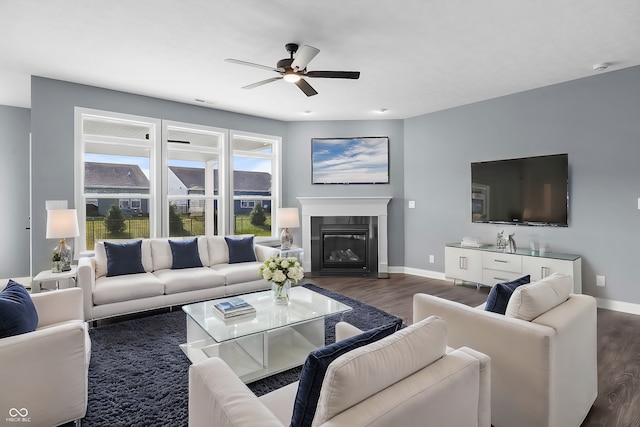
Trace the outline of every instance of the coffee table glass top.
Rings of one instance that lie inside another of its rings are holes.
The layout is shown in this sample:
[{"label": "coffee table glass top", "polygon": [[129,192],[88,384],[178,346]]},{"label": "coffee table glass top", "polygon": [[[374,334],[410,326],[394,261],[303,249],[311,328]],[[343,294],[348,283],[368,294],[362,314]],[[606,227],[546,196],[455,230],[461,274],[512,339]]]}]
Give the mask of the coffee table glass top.
[{"label": "coffee table glass top", "polygon": [[229,297],[182,306],[184,312],[218,343],[239,338],[305,322],[350,310],[350,307],[335,300],[301,286],[296,286],[291,289],[289,306],[276,305],[272,299],[272,291],[257,292],[238,296],[256,308],[256,314],[228,319],[224,319],[214,311],[214,305],[219,302],[233,298]]}]

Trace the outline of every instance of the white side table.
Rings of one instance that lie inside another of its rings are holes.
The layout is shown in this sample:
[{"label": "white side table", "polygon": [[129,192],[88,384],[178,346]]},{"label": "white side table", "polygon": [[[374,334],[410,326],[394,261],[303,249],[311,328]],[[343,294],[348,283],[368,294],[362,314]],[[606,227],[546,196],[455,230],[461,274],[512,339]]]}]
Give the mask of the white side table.
[{"label": "white side table", "polygon": [[292,257],[296,258],[301,264],[304,251],[301,247],[292,246],[290,249],[280,249],[280,256],[283,257]]},{"label": "white side table", "polygon": [[[31,288],[32,288],[31,293],[39,293],[42,289],[42,283],[49,282],[55,282],[55,289],[60,289],[60,280],[73,281],[73,286],[76,287],[77,273],[77,266],[72,265],[71,270],[57,273],[53,273],[50,269],[42,271],[35,276],[32,281]],[[67,286],[71,288],[71,285]],[[52,289],[44,288],[48,290]]]}]

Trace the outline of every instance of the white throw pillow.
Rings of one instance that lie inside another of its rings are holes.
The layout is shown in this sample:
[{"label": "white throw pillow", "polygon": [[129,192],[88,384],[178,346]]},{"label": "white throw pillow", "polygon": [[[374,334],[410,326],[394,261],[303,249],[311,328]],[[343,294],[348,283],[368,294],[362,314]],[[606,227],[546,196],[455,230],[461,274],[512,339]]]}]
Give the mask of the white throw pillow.
[{"label": "white throw pillow", "polygon": [[539,281],[526,285],[521,286],[516,289],[509,300],[506,310],[505,316],[530,321],[567,300],[573,288],[573,280],[571,276],[558,273],[553,274]]}]

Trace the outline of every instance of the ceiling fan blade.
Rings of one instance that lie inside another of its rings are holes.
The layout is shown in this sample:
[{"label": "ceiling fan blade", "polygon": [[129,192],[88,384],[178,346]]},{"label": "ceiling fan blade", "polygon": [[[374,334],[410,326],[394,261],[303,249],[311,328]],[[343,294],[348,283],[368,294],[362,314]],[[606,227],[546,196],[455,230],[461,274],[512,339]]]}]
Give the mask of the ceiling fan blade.
[{"label": "ceiling fan blade", "polygon": [[307,82],[303,79],[301,79],[294,83],[308,96],[308,97],[316,95],[318,92]]},{"label": "ceiling fan blade", "polygon": [[304,74],[306,77],[323,78],[331,78],[352,79],[358,79],[361,73],[357,71],[310,71]]},{"label": "ceiling fan blade", "polygon": [[282,77],[275,77],[261,81],[242,87],[244,89],[250,89],[269,83],[278,80],[282,79]]},{"label": "ceiling fan blade", "polygon": [[279,72],[279,70],[275,68],[249,62],[230,58],[225,59],[226,63],[227,62],[243,65],[259,68],[272,71]]},{"label": "ceiling fan blade", "polygon": [[309,62],[319,53],[319,49],[308,45],[303,45],[301,49],[298,52],[295,59],[291,64],[291,68],[296,71],[302,70],[306,68]]}]

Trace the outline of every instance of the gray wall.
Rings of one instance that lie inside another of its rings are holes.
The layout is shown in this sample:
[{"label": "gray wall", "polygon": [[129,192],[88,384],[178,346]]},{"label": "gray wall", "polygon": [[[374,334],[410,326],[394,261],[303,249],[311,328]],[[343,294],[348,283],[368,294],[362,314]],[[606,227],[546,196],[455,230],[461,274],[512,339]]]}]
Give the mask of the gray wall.
[{"label": "gray wall", "polygon": [[30,261],[29,244],[30,234],[28,229],[29,225],[29,149],[30,111],[23,108],[0,106],[0,199],[2,203],[0,210],[0,233],[3,243],[0,247],[0,278],[30,276]]},{"label": "gray wall", "polygon": [[45,209],[45,201],[53,199],[67,199],[71,208],[74,204],[74,106],[82,107],[184,122],[280,136],[284,136],[285,130],[284,122],[201,107],[99,88],[38,77],[33,77],[31,90],[32,94],[32,106],[31,110],[33,185],[32,203],[33,209],[33,273],[50,268],[49,246],[53,247],[52,242],[45,239],[46,216]]},{"label": "gray wall", "polygon": [[[546,241],[552,251],[578,254],[583,257],[583,292],[597,297],[640,304],[640,289],[636,265],[640,252],[637,241],[640,229],[638,202],[640,195],[640,169],[637,164],[640,159],[640,67],[633,67],[405,120],[405,199],[416,200],[416,209],[405,209],[405,267],[444,272],[444,243],[459,241],[464,236],[478,236],[492,243],[498,231],[515,232],[516,243],[527,248],[531,240]],[[500,226],[470,223],[470,162],[568,152],[570,173],[569,228]],[[606,287],[595,287],[595,274],[606,275]],[[435,264],[428,264],[428,254],[435,254]]]},{"label": "gray wall", "polygon": [[[404,240],[405,230],[403,222],[404,162],[403,148],[404,134],[402,120],[380,120],[378,121],[354,121],[294,122],[288,123],[283,152],[283,191],[284,195],[283,206],[299,207],[296,197],[305,196],[393,196],[388,208],[389,266],[404,266]],[[356,137],[358,136],[388,136],[390,140],[390,183],[371,185],[311,185],[311,138],[342,137]],[[301,243],[301,231],[293,230],[294,242]]]}]

